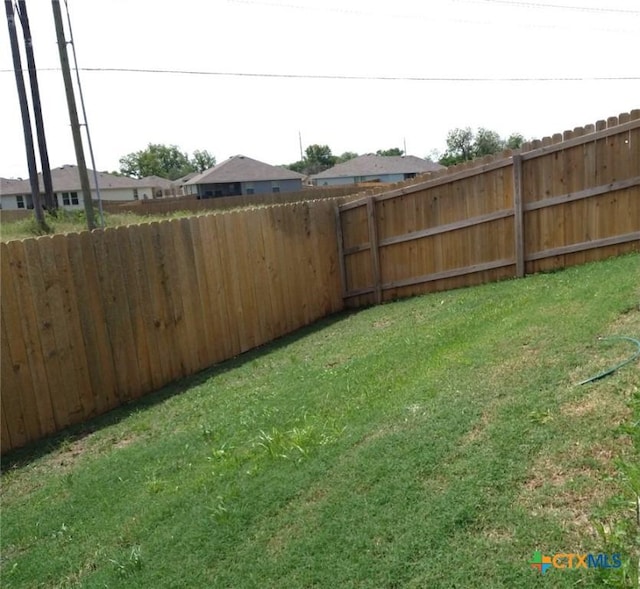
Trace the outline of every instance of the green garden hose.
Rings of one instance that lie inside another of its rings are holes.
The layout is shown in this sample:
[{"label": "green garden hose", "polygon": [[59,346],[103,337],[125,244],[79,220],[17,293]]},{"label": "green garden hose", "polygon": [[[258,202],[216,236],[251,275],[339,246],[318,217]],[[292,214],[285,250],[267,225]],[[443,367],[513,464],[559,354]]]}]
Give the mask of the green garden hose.
[{"label": "green garden hose", "polygon": [[637,339],[625,336],[610,336],[612,337],[602,338],[604,340],[626,340],[636,344],[638,349],[631,357],[609,369],[606,370],[590,378],[578,383],[578,385],[582,385],[599,380],[613,373],[627,364],[634,361],[640,357],[640,341]]}]

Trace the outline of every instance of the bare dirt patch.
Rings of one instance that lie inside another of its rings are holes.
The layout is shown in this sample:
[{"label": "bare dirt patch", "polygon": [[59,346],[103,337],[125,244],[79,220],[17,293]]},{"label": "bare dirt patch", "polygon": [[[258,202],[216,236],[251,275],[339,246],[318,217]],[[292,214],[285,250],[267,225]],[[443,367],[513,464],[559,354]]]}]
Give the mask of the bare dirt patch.
[{"label": "bare dirt patch", "polygon": [[513,541],[515,537],[515,530],[508,529],[502,528],[491,528],[493,529],[488,529],[483,532],[483,536],[488,540],[493,543],[499,544],[504,543],[509,543]]},{"label": "bare dirt patch", "polygon": [[597,534],[591,522],[591,515],[596,507],[600,506],[618,490],[611,478],[615,471],[612,459],[619,454],[619,449],[614,449],[602,443],[596,443],[592,445],[575,444],[570,451],[555,456],[543,455],[534,463],[529,475],[523,484],[518,500],[533,516],[550,517],[560,520],[562,526],[576,541],[580,538],[595,538]]},{"label": "bare dirt patch", "polygon": [[608,428],[614,428],[628,421],[631,417],[631,410],[627,403],[627,395],[623,392],[613,391],[609,388],[598,387],[593,389],[587,394],[579,399],[567,402],[560,407],[560,413],[565,416],[578,419],[582,418],[593,417],[604,420]]}]

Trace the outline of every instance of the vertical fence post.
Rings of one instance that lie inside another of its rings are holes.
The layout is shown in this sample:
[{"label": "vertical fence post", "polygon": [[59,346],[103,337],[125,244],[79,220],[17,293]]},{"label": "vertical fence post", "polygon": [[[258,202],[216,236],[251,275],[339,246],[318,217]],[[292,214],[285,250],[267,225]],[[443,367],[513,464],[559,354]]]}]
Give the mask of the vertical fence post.
[{"label": "vertical fence post", "polygon": [[338,261],[339,266],[343,300],[345,299],[347,291],[347,280],[344,247],[344,240],[342,228],[341,215],[339,203],[334,206],[335,214]]},{"label": "vertical fence post", "polygon": [[375,201],[373,196],[367,197],[367,210],[369,238],[371,253],[372,275],[375,292],[375,303],[379,305],[382,301],[382,294],[380,270],[379,249],[377,226],[375,206]]},{"label": "vertical fence post", "polygon": [[520,278],[525,276],[524,237],[524,228],[522,190],[522,155],[513,155],[513,160],[514,216],[514,234],[515,248],[516,276]]}]

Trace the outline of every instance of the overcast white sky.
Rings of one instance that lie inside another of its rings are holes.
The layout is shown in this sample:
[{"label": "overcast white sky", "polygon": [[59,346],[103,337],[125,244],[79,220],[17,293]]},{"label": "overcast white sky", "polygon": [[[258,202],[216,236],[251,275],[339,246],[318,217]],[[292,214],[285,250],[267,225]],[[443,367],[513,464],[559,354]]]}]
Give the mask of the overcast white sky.
[{"label": "overcast white sky", "polygon": [[[117,170],[119,157],[154,142],[176,144],[184,150],[207,149],[220,161],[240,153],[275,165],[299,160],[299,131],[304,146],[314,143],[328,144],[336,155],[348,150],[364,153],[406,144],[408,153],[423,157],[444,148],[447,131],[458,126],[487,127],[505,136],[516,130],[529,138],[539,138],[640,107],[640,1],[631,0],[536,0],[531,2],[495,0],[217,0],[68,0],[80,68],[131,68],[243,73],[428,78],[551,78],[636,77],[627,81],[485,82],[280,79],[256,77],[99,72],[80,72],[98,170]],[[27,164],[6,22],[0,26],[0,177],[27,177]],[[41,71],[39,77],[51,166],[75,162],[61,71]],[[50,0],[27,0],[38,69],[60,68]]]}]

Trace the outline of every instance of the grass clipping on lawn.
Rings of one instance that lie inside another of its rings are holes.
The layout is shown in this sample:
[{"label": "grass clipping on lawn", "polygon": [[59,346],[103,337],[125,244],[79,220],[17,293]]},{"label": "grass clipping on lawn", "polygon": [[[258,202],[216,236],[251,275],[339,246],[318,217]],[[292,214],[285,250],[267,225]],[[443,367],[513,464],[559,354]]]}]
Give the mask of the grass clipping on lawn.
[{"label": "grass clipping on lawn", "polygon": [[[5,458],[2,479],[2,583],[4,587],[571,587],[629,586],[638,554],[632,489],[633,465],[639,464],[637,362],[601,381],[578,387],[577,383],[630,355],[628,344],[597,339],[609,335],[640,336],[640,256],[630,255],[554,273],[410,299],[335,317],[189,379],[58,438]],[[622,570],[550,570],[543,578],[528,565],[535,550],[550,553],[620,551],[625,565]]]}]

